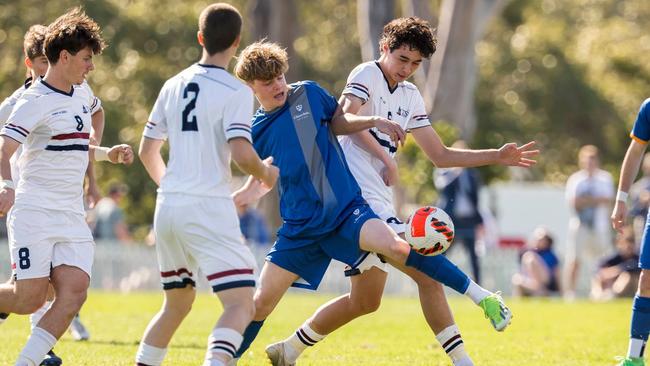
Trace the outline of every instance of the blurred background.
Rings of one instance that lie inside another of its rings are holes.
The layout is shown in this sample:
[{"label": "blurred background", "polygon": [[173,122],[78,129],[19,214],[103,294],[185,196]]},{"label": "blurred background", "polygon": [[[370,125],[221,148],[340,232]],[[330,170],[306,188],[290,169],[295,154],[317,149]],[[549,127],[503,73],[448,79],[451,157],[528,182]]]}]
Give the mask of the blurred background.
[{"label": "blurred background", "polygon": [[[244,18],[243,46],[261,38],[281,43],[291,55],[287,81],[314,79],[336,96],[340,95],[350,71],[358,64],[378,57],[377,39],[384,24],[395,17],[415,15],[428,20],[437,28],[438,49],[430,61],[424,62],[412,80],[421,90],[435,128],[448,145],[461,138],[472,148],[496,148],[507,142],[537,141],[542,151],[538,165],[532,169],[493,167],[478,168],[480,207],[484,219],[471,250],[478,257],[484,285],[510,293],[511,277],[519,268],[519,256],[537,226],[544,226],[553,234],[555,250],[561,263],[572,211],[564,190],[568,176],[578,170],[578,149],[587,143],[598,147],[601,167],[613,176],[615,185],[629,140],[628,135],[641,102],[649,96],[650,4],[647,0],[364,0],[354,1],[244,0],[228,1],[240,9]],[[197,16],[209,1],[127,0],[66,1],[0,0],[0,96],[9,96],[25,79],[22,49],[23,35],[32,23],[48,24],[69,8],[81,4],[101,26],[109,47],[98,57],[88,81],[103,104],[107,121],[102,145],[128,143],[137,148],[148,114],[164,81],[200,58],[200,47],[196,41]],[[156,241],[149,235],[155,203],[155,186],[138,160],[130,167],[96,164],[99,184],[107,202],[89,215],[92,226],[108,219],[108,229],[95,228],[99,237],[94,287],[129,289],[159,286],[154,251],[146,245]],[[441,197],[434,183],[434,168],[411,138],[398,155],[401,174],[396,194],[403,219],[417,206],[435,204]],[[276,195],[269,195],[248,218],[242,211],[242,223],[256,232],[247,236],[262,258],[279,224]],[[599,258],[593,257],[583,268],[578,294],[586,295]],[[471,274],[472,254],[455,248],[449,254]],[[393,291],[413,291],[407,280],[394,277]],[[601,258],[614,252],[614,238],[608,251],[599,252]],[[341,276],[335,271],[332,288],[336,290]],[[2,263],[8,262],[7,249],[0,251]]]}]

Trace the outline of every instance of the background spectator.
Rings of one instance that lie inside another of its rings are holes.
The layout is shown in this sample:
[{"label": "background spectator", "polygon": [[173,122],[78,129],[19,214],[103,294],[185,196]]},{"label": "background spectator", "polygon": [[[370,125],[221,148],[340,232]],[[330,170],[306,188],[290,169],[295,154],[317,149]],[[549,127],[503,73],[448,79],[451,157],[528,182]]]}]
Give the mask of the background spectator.
[{"label": "background spectator", "polygon": [[616,297],[631,297],[635,294],[638,284],[640,274],[639,261],[639,257],[635,240],[634,232],[631,226],[625,226],[621,234],[617,235],[616,242],[616,253],[603,259],[592,281],[591,297],[596,300],[607,300]]},{"label": "background spectator", "polygon": [[580,170],[570,176],[566,185],[566,198],[569,204],[571,213],[567,242],[566,254],[567,276],[567,286],[565,294],[567,299],[574,299],[579,269],[579,259],[586,256],[596,259],[611,251],[611,230],[609,217],[614,196],[614,186],[611,174],[599,168],[598,148],[592,145],[585,145],[579,151],[578,157]]},{"label": "background spectator", "polygon": [[133,241],[128,227],[125,222],[123,210],[119,206],[122,199],[128,192],[128,188],[125,184],[119,183],[112,183],[109,187],[108,195],[100,200],[96,205],[94,212],[94,219],[95,223],[94,230],[94,237],[99,240],[114,240],[124,243]]},{"label": "background spectator", "polygon": [[[476,238],[477,230],[482,223],[482,219],[478,207],[478,193],[481,186],[480,178],[477,170],[470,168],[441,168],[434,171],[434,182],[439,194],[439,199],[437,205],[449,214],[454,223],[456,243],[461,243],[469,256],[472,268],[473,280],[480,285],[480,264],[476,249]],[[452,144],[452,148],[467,149],[467,144],[461,139]]]},{"label": "background spectator", "polygon": [[270,245],[271,237],[266,218],[254,206],[248,205],[242,205],[237,207],[240,223],[240,228],[247,242],[251,245],[265,246]]},{"label": "background spectator", "polygon": [[522,252],[520,258],[520,271],[512,276],[513,294],[519,296],[547,296],[551,294],[559,292],[559,261],[553,250],[553,244],[554,240],[545,228],[539,227],[534,232],[527,247]]}]

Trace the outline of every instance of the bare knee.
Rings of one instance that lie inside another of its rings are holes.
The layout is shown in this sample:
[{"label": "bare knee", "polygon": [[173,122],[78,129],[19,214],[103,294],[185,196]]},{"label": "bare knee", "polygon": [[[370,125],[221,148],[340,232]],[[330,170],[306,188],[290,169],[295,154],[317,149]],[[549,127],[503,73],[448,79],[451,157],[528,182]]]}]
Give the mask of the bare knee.
[{"label": "bare knee", "polygon": [[254,307],[253,311],[254,315],[254,319],[261,320],[266,319],[270,315],[274,308],[274,305],[269,302],[264,295],[258,295],[256,292],[253,303],[254,303]]},{"label": "bare knee", "polygon": [[228,303],[224,303],[224,312],[237,312],[242,316],[249,319],[253,319],[256,313],[256,307],[255,302],[251,299],[243,299],[240,301],[232,302]]},{"label": "bare knee", "polygon": [[195,296],[193,292],[188,292],[186,296],[179,296],[179,293],[172,296],[166,296],[162,311],[168,316],[172,316],[176,318],[185,318],[190,312],[192,308]]},{"label": "bare knee", "polygon": [[378,310],[381,304],[381,296],[376,297],[370,296],[366,296],[362,297],[350,298],[350,304],[352,312],[357,316],[360,316],[372,313]]}]

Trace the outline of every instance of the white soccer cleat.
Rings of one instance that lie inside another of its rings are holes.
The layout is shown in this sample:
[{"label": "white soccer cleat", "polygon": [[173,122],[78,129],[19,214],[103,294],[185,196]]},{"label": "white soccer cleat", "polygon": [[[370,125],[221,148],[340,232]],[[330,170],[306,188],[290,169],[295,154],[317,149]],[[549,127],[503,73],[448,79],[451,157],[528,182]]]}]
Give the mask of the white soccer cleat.
[{"label": "white soccer cleat", "polygon": [[297,364],[294,362],[292,363],[286,360],[285,353],[285,348],[284,342],[279,342],[270,345],[266,347],[265,351],[268,358],[273,366],[294,366]]},{"label": "white soccer cleat", "polygon": [[90,335],[86,328],[82,323],[78,314],[73,319],[69,329],[71,335],[74,340],[79,341],[85,341],[89,339]]}]

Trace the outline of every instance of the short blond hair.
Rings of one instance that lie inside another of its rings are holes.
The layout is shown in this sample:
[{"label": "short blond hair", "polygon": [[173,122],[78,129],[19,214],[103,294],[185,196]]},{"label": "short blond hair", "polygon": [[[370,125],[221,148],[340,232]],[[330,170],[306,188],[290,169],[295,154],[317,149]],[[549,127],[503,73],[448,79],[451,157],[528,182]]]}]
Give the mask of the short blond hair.
[{"label": "short blond hair", "polygon": [[235,73],[238,78],[246,82],[251,82],[255,80],[271,80],[285,73],[288,69],[288,58],[286,50],[276,43],[260,41],[247,46],[241,53],[235,67]]}]

